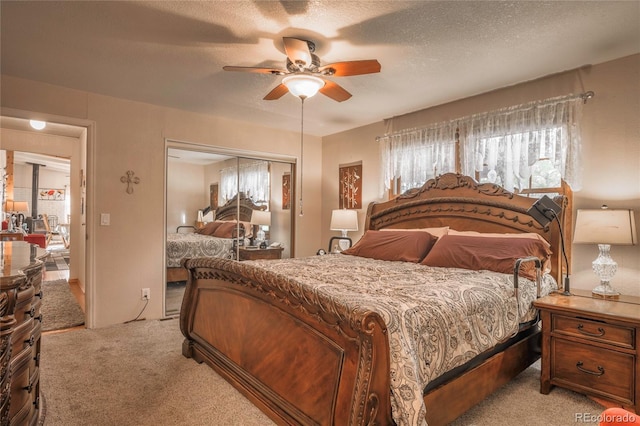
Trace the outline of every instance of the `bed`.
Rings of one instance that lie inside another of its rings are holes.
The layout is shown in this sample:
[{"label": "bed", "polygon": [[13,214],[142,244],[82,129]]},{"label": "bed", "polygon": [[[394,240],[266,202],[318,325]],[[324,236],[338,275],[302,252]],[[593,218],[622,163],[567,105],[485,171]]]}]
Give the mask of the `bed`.
[{"label": "bed", "polygon": [[[447,424],[539,359],[540,330],[531,303],[540,293],[552,291],[563,275],[560,232],[556,221],[542,227],[527,212],[536,199],[518,196],[492,184],[478,184],[469,177],[447,173],[391,201],[369,205],[363,238],[353,246],[354,251],[370,235],[385,239],[417,237],[427,227],[432,238],[438,229],[493,234],[489,236],[450,235],[439,236],[422,262],[387,260],[349,254],[335,254],[297,259],[243,262],[206,258],[190,259],[184,263],[190,274],[180,314],[184,356],[207,363],[279,424],[399,424]],[[542,237],[548,244],[544,276],[534,267],[534,275],[524,278],[503,272],[487,272],[421,264],[435,252],[463,239],[493,241],[495,234],[519,234],[513,241]],[[554,200],[564,207],[558,220],[571,230],[571,192],[566,186]],[[426,308],[417,302],[424,298],[434,303]],[[401,317],[393,316],[396,310],[403,312]]]},{"label": "bed", "polygon": [[[166,254],[166,282],[188,281],[188,272],[182,265],[183,260],[187,258],[204,257],[210,257],[230,259],[234,257],[233,249],[234,245],[234,236],[238,235],[238,231],[227,226],[225,230],[219,227],[214,231],[219,233],[220,237],[211,235],[208,231],[204,233],[196,232],[180,232],[189,228],[195,231],[195,227],[185,226],[179,226],[174,233],[167,233]],[[266,206],[258,206],[248,197],[241,193],[239,197],[235,197],[214,211],[215,222],[207,225],[211,226],[223,222],[235,222],[239,216],[242,232],[244,237],[251,237],[250,221],[253,210],[264,210]],[[207,231],[206,225],[203,231]]]}]

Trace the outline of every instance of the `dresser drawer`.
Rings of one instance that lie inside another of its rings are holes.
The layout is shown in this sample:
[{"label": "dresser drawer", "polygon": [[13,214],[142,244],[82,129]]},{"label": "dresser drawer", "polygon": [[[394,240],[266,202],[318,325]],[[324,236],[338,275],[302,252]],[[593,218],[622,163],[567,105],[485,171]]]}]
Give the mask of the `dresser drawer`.
[{"label": "dresser drawer", "polygon": [[615,325],[586,319],[577,317],[567,317],[559,315],[553,315],[552,332],[584,338],[631,349],[635,348],[635,332],[634,328]]},{"label": "dresser drawer", "polygon": [[613,398],[628,404],[633,404],[634,398],[634,383],[633,374],[629,374],[634,370],[634,359],[633,355],[556,338],[551,338],[551,375],[553,384],[561,385],[576,390],[588,391],[606,397]]}]

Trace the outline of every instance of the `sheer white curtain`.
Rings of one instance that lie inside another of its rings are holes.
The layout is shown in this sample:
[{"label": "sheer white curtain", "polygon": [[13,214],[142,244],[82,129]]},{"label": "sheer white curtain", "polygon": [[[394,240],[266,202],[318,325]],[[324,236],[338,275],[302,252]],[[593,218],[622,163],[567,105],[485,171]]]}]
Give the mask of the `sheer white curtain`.
[{"label": "sheer white curtain", "polygon": [[[549,180],[555,180],[553,174],[557,173],[575,190],[579,190],[581,185],[580,153],[581,143],[580,121],[585,100],[594,94],[588,96],[576,95],[554,98],[461,118],[419,129],[412,129],[394,132],[378,138],[381,162],[380,183],[380,195],[383,196],[390,187],[392,180],[397,178],[413,187],[418,187],[431,178],[443,173],[456,171],[456,129],[459,133],[462,174],[473,176],[478,172],[485,172],[488,180],[511,190],[527,187],[535,164],[541,160],[552,165]],[[538,186],[546,186],[544,181]]]},{"label": "sheer white curtain", "polygon": [[488,169],[489,180],[510,190],[527,188],[534,164],[543,159],[551,162],[554,168],[573,190],[579,190],[581,185],[580,152],[581,143],[580,130],[580,121],[584,101],[582,97],[571,96],[547,100],[471,116],[456,120],[460,131],[462,159],[462,173],[472,176],[484,168]]},{"label": "sheer white curtain", "polygon": [[238,190],[248,196],[256,203],[266,202],[269,200],[270,182],[268,161],[257,161],[252,163],[242,164],[238,167],[235,166],[226,168],[221,170],[220,189],[220,194],[224,202],[228,201],[235,196]]},{"label": "sheer white curtain", "polygon": [[385,192],[389,190],[392,180],[400,178],[403,188],[419,187],[425,182],[439,174],[455,171],[455,134],[456,130],[455,123],[445,123],[429,128],[408,130],[391,134],[379,138],[379,146],[382,169],[380,175],[380,195],[383,196]]}]

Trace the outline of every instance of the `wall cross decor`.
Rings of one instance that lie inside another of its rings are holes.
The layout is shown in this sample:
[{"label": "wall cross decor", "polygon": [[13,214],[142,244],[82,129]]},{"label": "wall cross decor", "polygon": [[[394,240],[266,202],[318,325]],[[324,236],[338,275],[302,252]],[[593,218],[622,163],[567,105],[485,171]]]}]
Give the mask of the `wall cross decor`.
[{"label": "wall cross decor", "polygon": [[132,184],[139,184],[140,182],[140,178],[138,177],[134,177],[134,172],[130,170],[128,171],[127,171],[125,175],[120,178],[121,182],[127,184],[126,192],[131,195],[134,191]]}]

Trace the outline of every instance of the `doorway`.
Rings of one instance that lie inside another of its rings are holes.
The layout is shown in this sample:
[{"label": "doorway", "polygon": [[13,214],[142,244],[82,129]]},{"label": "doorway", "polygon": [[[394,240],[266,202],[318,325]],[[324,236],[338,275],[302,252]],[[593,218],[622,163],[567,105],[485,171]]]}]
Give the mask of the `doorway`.
[{"label": "doorway", "polygon": [[[11,185],[5,185],[5,192],[1,193],[3,201],[9,196],[28,205],[28,211],[23,213],[24,225],[23,231],[44,235],[44,242],[39,237],[34,240],[49,253],[46,259],[50,265],[45,272],[44,280],[66,280],[75,291],[75,297],[83,311],[86,304],[87,290],[86,206],[87,144],[88,132],[87,127],[50,121],[43,130],[32,130],[28,120],[18,116],[28,116],[27,112],[20,112],[13,116],[4,115],[0,117],[1,147],[4,169],[11,169]],[[56,268],[53,256],[59,261]],[[84,310],[83,316],[88,318],[88,313]]]}]

